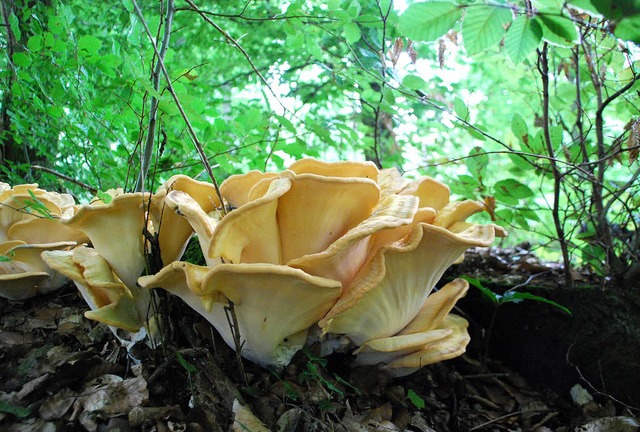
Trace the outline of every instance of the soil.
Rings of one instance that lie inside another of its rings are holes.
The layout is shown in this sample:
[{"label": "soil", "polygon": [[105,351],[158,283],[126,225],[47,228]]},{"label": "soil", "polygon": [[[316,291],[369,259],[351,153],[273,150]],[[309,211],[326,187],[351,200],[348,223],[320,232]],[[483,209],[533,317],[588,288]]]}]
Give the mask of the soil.
[{"label": "soil", "polygon": [[[352,367],[349,354],[334,354],[322,359],[315,344],[297,354],[292,363],[281,371],[267,371],[237,357],[199,316],[174,297],[164,298],[173,325],[167,329],[167,342],[154,349],[140,342],[128,353],[106,328],[82,317],[86,306],[73,286],[22,303],[0,299],[0,431],[221,431],[234,430],[265,431],[534,431],[638,431],[640,411],[640,286],[620,287],[585,273],[575,273],[576,288],[564,288],[560,265],[539,262],[525,247],[508,250],[471,251],[463,264],[450,268],[442,283],[461,275],[473,277],[499,296],[515,291],[535,294],[570,309],[571,314],[542,301],[507,302],[497,306],[473,286],[456,311],[469,319],[472,341],[465,356],[426,367],[408,377],[391,379],[381,367]],[[255,419],[265,426],[251,425]]]}]

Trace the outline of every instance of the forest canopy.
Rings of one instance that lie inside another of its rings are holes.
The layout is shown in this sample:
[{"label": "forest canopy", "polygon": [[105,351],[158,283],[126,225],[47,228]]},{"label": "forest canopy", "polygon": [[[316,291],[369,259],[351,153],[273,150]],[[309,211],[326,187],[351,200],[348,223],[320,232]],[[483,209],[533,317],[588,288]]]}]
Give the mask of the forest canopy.
[{"label": "forest canopy", "polygon": [[[253,1],[127,0],[112,2],[7,0],[2,3],[3,28],[0,37],[4,55],[0,57],[0,135],[1,149],[0,180],[11,184],[38,183],[42,188],[71,193],[82,201],[116,187],[129,191],[154,190],[173,175],[184,174],[205,182],[255,169],[277,171],[306,156],[324,160],[370,160],[382,168],[396,167],[408,178],[429,175],[449,185],[457,198],[483,200],[486,208],[479,221],[494,221],[510,230],[509,244],[529,242],[541,256],[589,266],[600,274],[623,278],[640,261],[638,155],[640,144],[639,72],[640,4],[637,0],[441,1],[408,2],[343,0],[315,1]],[[565,282],[572,283],[568,265]]]}]

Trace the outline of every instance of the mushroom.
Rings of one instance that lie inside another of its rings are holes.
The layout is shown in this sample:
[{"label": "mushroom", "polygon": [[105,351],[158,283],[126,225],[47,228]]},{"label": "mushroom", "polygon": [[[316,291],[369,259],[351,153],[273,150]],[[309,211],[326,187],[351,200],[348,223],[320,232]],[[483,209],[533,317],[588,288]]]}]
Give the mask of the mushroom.
[{"label": "mushroom", "polygon": [[465,319],[454,314],[448,314],[438,328],[408,335],[393,336],[388,338],[373,340],[364,344],[356,351],[357,357],[356,363],[363,364],[369,364],[386,363],[388,372],[393,376],[399,377],[408,375],[429,364],[451,359],[463,355],[470,339],[467,331],[468,323]]},{"label": "mushroom", "polygon": [[297,174],[313,174],[328,177],[359,178],[366,178],[377,182],[379,171],[375,164],[371,162],[341,161],[337,162],[326,162],[310,158],[307,158],[296,161],[287,168]]},{"label": "mushroom", "polygon": [[252,170],[244,174],[238,175],[233,175],[227,178],[220,186],[220,191],[225,200],[234,208],[237,208],[245,204],[252,199],[249,198],[251,189],[259,182],[265,179],[269,179],[273,180],[278,177],[278,173],[264,173],[256,170]]},{"label": "mushroom", "polygon": [[30,244],[67,242],[71,241],[79,244],[85,243],[89,241],[88,237],[82,232],[74,229],[62,223],[60,218],[36,218],[32,219],[18,221],[11,225],[7,231],[8,238],[14,240],[20,240]]},{"label": "mushroom", "polygon": [[205,213],[213,213],[221,204],[214,185],[210,183],[198,181],[184,175],[175,175],[165,182],[152,197],[150,205],[151,226],[150,231],[157,235],[162,264],[166,265],[180,258],[184,252],[188,242],[194,231],[189,222],[175,212],[171,202],[167,200],[167,196],[175,191],[179,191],[189,195],[194,205]]},{"label": "mushroom", "polygon": [[[47,233],[48,242],[43,239],[36,239],[32,241],[21,236],[29,233],[30,229],[19,230],[15,228],[13,234],[8,231],[18,223],[26,223],[32,221],[46,220],[57,221],[62,217],[67,217],[73,214],[75,203],[70,195],[50,192],[37,188],[37,184],[29,184],[17,185],[11,188],[5,183],[5,188],[0,191],[0,242],[11,240],[23,240],[29,243],[43,243],[61,241],[70,241],[74,239],[64,237],[68,232],[58,227],[52,232]],[[78,233],[72,233],[71,236],[76,237]]]},{"label": "mushroom", "polygon": [[[84,246],[80,246],[71,251],[49,251],[42,253],[42,257],[49,266],[72,280],[91,309],[85,313],[85,317],[108,325],[117,337],[125,343],[141,339],[145,335],[144,327],[148,310],[149,300],[149,291],[134,286],[130,288],[117,276],[106,259],[94,249]],[[132,333],[128,335],[122,333],[119,329]]]},{"label": "mushroom", "polygon": [[379,249],[368,263],[361,268],[350,287],[331,310],[319,323],[326,333],[344,334],[358,345],[370,340],[394,335],[405,327],[417,314],[421,306],[445,270],[470,246],[487,246],[494,240],[495,232],[493,225],[475,225],[459,233],[453,233],[443,228],[420,222],[408,236],[397,242]]},{"label": "mushroom", "polygon": [[362,178],[345,178],[323,177],[313,174],[295,174],[290,171],[284,171],[279,179],[271,181],[267,192],[261,197],[249,202],[226,216],[220,222],[212,239],[208,255],[221,257],[227,262],[240,263],[259,262],[263,263],[284,264],[298,257],[323,251],[332,243],[369,216],[379,200],[380,192],[374,181]]},{"label": "mushroom", "polygon": [[111,268],[122,282],[129,288],[134,287],[137,279],[145,267],[143,231],[146,226],[144,204],[150,197],[145,193],[127,193],[119,195],[115,195],[109,204],[81,205],[74,216],[62,222],[68,226],[85,233],[90,240],[92,246],[109,264]]},{"label": "mushroom", "polygon": [[353,353],[357,355],[356,363],[366,365],[385,363],[393,376],[403,376],[411,373],[425,365],[445,360],[461,355],[464,351],[469,339],[466,329],[468,324],[464,318],[449,313],[455,304],[468,291],[468,283],[462,279],[456,279],[443,287],[438,291],[428,296],[416,317],[403,329],[395,335],[384,338],[373,339],[362,344],[359,349]]},{"label": "mushroom", "polygon": [[[204,257],[208,266],[212,266],[220,262],[220,258],[213,258],[207,255],[210,245],[210,241],[213,236],[215,228],[218,222],[218,218],[209,216],[199,203],[187,193],[180,190],[173,190],[166,195],[164,202],[167,207],[173,210],[174,214],[171,218],[164,216],[165,220],[164,224],[165,230],[160,230],[162,238],[162,232],[166,233],[165,237],[171,239],[175,238],[172,231],[169,230],[177,224],[176,217],[181,217],[181,223],[187,224],[190,233],[196,232],[201,249],[204,253]],[[181,242],[180,238],[177,242]]]},{"label": "mushroom", "polygon": [[352,279],[371,254],[372,250],[379,248],[381,243],[396,241],[405,236],[409,231],[417,210],[418,200],[413,196],[384,195],[378,205],[370,216],[343,235],[324,250],[318,253],[305,255],[289,261],[288,265],[301,269],[310,274],[337,279],[343,284],[343,288],[347,290]]},{"label": "mushroom", "polygon": [[399,193],[403,195],[409,194],[418,197],[420,201],[420,207],[430,207],[437,211],[439,211],[449,203],[450,195],[450,190],[448,186],[428,176],[423,176],[411,182],[403,189]]},{"label": "mushroom", "polygon": [[0,243],[0,255],[4,256],[6,261],[0,262],[0,296],[13,300],[23,300],[34,296],[40,293],[47,293],[58,289],[65,283],[66,278],[49,268],[42,259],[40,254],[44,251],[65,249],[75,246],[76,242],[60,242],[41,244],[28,244],[19,240]]},{"label": "mushroom", "polygon": [[285,366],[306,341],[307,329],[318,321],[339,297],[341,290],[340,282],[309,275],[300,270],[274,264],[221,264],[209,269],[184,263],[174,263],[157,274],[140,278],[139,285],[146,288],[162,288],[177,295],[209,321],[218,331],[229,346],[235,347],[234,336],[227,319],[225,308],[231,301],[238,323],[238,335],[241,341],[242,356],[261,365]]}]

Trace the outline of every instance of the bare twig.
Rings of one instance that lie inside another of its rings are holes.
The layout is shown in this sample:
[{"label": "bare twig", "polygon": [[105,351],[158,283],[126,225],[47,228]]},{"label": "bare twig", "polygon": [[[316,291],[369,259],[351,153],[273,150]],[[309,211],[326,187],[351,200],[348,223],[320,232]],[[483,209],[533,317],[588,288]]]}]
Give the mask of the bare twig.
[{"label": "bare twig", "polygon": [[243,343],[241,342],[241,338],[237,316],[235,312],[235,307],[233,302],[229,299],[228,305],[224,307],[225,312],[228,324],[231,330],[234,342],[235,347],[236,359],[238,366],[239,371],[242,378],[246,386],[248,386],[248,378],[245,371],[243,362],[241,354],[242,350]]},{"label": "bare twig", "polygon": [[270,93],[276,100],[285,112],[290,112],[275,93],[266,79],[254,64],[251,58],[244,48],[236,40],[217,24],[210,19],[192,0],[186,0],[193,10],[197,12],[203,19],[206,22],[212,26],[230,43],[239,51],[249,64],[251,68],[254,72],[267,88]]},{"label": "bare twig", "polygon": [[488,421],[479,425],[477,425],[467,431],[471,432],[482,429],[487,426],[505,419],[522,414],[529,413],[549,412],[549,409],[544,409],[522,410],[513,412],[496,418]]},{"label": "bare twig", "polygon": [[547,53],[549,48],[545,41],[543,48],[538,51],[538,69],[540,73],[542,81],[543,103],[543,131],[547,152],[551,159],[550,160],[554,181],[554,195],[552,209],[552,214],[557,235],[560,246],[564,264],[564,274],[565,286],[568,288],[573,288],[573,278],[571,272],[571,265],[566,236],[560,215],[560,191],[563,175],[561,174],[555,161],[555,153],[551,139],[549,127],[549,69]]},{"label": "bare twig", "polygon": [[66,181],[70,182],[79,186],[87,190],[93,194],[96,194],[99,190],[85,183],[78,180],[56,171],[50,168],[37,165],[31,165],[31,168],[43,171],[56,176]]},{"label": "bare twig", "polygon": [[569,347],[566,354],[565,359],[567,364],[575,369],[579,377],[590,389],[593,393],[602,396],[606,397],[614,402],[619,404],[632,411],[640,412],[640,407],[635,407],[625,403],[611,395],[600,390],[595,387],[584,375],[581,370],[577,365],[573,364],[570,358],[570,354],[574,344],[573,342]]},{"label": "bare twig", "polygon": [[[135,187],[135,192],[140,192],[144,190],[144,186],[153,153],[155,137],[155,132],[157,124],[158,98],[152,94],[150,103],[149,122],[145,143],[141,160],[141,169]],[[152,76],[152,85],[155,92],[159,91],[161,72],[161,66],[164,61],[169,45],[172,26],[174,13],[174,0],[167,0],[166,12],[164,26],[164,32],[161,46],[157,56],[156,64]],[[143,20],[140,10],[136,8],[139,18]]]},{"label": "bare twig", "polygon": [[[171,95],[186,125],[189,137],[194,145],[209,176],[214,186],[219,199],[222,204],[223,199],[217,182],[214,175],[210,164],[204,152],[202,145],[198,139],[196,134],[173,87],[171,78],[166,68],[164,63],[160,57],[160,53],[149,28],[136,1],[137,0],[132,0],[132,3],[138,15],[155,52],[158,57],[158,61],[167,84],[167,88]],[[223,205],[222,213],[226,214],[226,210]]]}]

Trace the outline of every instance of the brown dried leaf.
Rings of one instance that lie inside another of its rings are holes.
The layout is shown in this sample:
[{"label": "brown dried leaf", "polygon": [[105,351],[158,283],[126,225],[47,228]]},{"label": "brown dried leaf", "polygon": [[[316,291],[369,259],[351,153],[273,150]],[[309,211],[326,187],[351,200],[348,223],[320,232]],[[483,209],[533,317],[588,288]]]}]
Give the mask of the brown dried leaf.
[{"label": "brown dried leaf", "polygon": [[138,377],[127,379],[123,379],[116,375],[104,375],[90,382],[94,385],[89,385],[78,398],[74,406],[75,410],[82,409],[89,412],[96,411],[109,414],[127,414],[135,407],[139,406],[149,397],[146,380],[142,377]]},{"label": "brown dried leaf", "polygon": [[490,216],[492,221],[496,221],[497,220],[495,215],[496,205],[496,201],[494,197],[492,196],[485,196],[484,199],[485,211],[487,211],[488,212]]},{"label": "brown dried leaf", "polygon": [[59,392],[45,400],[39,409],[40,416],[46,420],[58,419],[64,416],[75,401],[77,396],[75,392],[68,388],[63,388]]},{"label": "brown dried leaf", "polygon": [[445,64],[445,60],[446,46],[444,39],[440,38],[438,41],[438,51],[437,56],[440,69],[443,69]]},{"label": "brown dried leaf", "polygon": [[410,39],[408,42],[406,51],[410,58],[413,64],[416,64],[418,58],[418,54],[416,50],[415,50],[413,46],[413,43]]},{"label": "brown dried leaf", "polygon": [[24,398],[31,393],[39,388],[45,383],[49,380],[51,374],[47,373],[43,375],[31,380],[23,385],[21,389],[16,395],[19,400]]},{"label": "brown dried leaf", "polygon": [[636,120],[630,128],[629,136],[627,142],[627,146],[629,158],[629,165],[633,164],[638,158],[640,150],[640,119],[636,119]]},{"label": "brown dried leaf", "polygon": [[260,432],[268,432],[269,430],[251,411],[234,399],[233,406],[234,421],[230,429],[235,432],[245,431]]},{"label": "brown dried leaf", "polygon": [[393,46],[389,53],[389,56],[391,61],[394,66],[395,67],[400,56],[403,50],[404,44],[402,38],[396,38],[394,42]]}]

